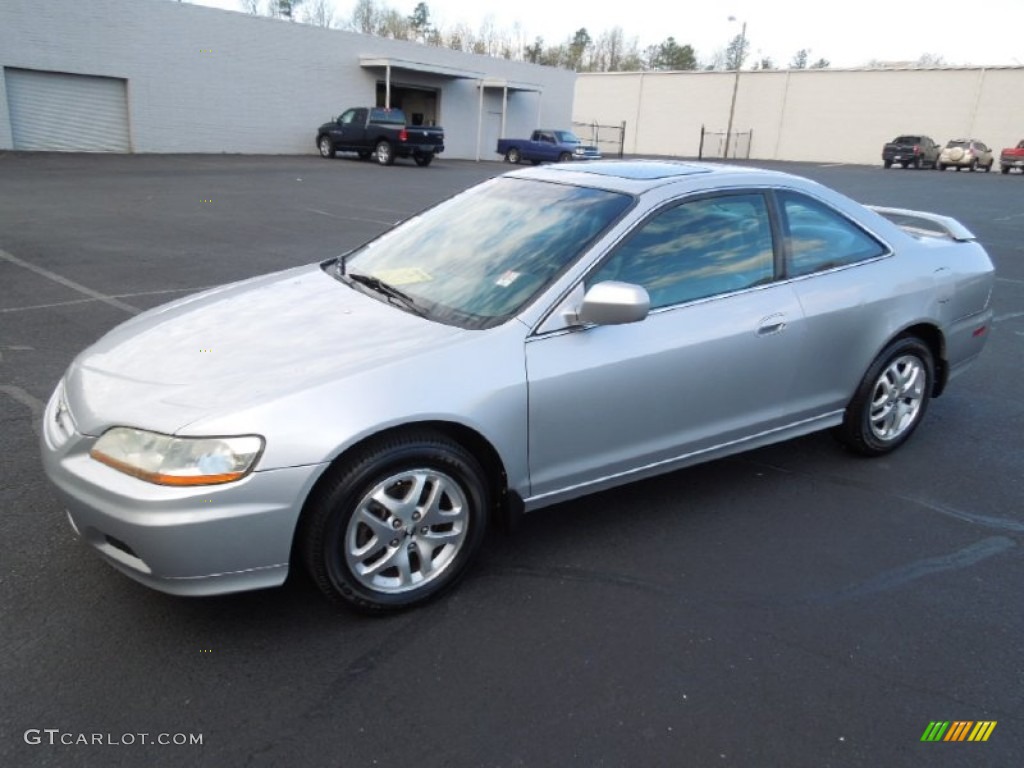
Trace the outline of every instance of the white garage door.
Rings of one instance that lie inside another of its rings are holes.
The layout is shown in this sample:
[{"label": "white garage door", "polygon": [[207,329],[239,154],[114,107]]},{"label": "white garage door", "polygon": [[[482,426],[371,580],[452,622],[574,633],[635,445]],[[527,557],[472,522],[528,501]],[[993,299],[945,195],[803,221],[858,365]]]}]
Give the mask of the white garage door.
[{"label": "white garage door", "polygon": [[10,68],[5,68],[4,72],[14,149],[38,151],[101,151],[130,152],[126,88],[126,81],[122,79]]}]

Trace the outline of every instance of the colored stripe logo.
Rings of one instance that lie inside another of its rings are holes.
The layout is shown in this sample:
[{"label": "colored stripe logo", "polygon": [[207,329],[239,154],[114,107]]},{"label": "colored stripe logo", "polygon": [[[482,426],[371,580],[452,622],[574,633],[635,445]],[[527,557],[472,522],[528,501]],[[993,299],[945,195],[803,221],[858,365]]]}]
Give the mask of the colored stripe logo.
[{"label": "colored stripe logo", "polygon": [[998,721],[931,721],[920,739],[923,742],[936,742],[940,741],[953,742],[959,742],[968,741],[975,742],[988,741]]}]

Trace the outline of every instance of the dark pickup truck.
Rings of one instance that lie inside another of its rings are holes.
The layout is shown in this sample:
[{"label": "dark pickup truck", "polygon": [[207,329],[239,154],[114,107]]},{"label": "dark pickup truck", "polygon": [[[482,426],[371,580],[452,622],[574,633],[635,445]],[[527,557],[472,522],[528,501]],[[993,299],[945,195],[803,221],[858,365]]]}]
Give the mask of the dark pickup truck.
[{"label": "dark pickup truck", "polygon": [[886,169],[890,168],[894,163],[899,164],[904,168],[911,167],[918,169],[924,166],[937,167],[938,160],[941,149],[930,137],[922,135],[903,135],[884,145],[882,155],[883,164]]},{"label": "dark pickup truck", "polygon": [[336,152],[355,152],[363,160],[375,156],[379,165],[392,165],[396,157],[411,158],[420,166],[428,166],[437,154],[444,151],[444,133],[442,128],[431,126],[408,126],[405,114],[401,109],[373,108],[358,107],[346,110],[335,120],[319,127],[316,136],[316,145],[322,157],[333,158]]}]

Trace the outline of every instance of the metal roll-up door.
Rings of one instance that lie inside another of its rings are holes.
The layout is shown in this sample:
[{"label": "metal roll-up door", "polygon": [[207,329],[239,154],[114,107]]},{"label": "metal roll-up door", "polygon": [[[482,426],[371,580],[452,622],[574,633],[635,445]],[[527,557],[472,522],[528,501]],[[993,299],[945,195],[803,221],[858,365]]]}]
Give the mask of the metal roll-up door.
[{"label": "metal roll-up door", "polygon": [[130,152],[126,83],[124,79],[10,68],[5,68],[4,72],[14,149],[36,151],[97,151]]}]

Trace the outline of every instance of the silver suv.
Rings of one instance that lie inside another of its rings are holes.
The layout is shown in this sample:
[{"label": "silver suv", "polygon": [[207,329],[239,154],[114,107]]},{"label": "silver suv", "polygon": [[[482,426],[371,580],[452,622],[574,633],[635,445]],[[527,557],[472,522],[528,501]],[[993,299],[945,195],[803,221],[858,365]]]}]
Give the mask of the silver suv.
[{"label": "silver suv", "polygon": [[974,171],[980,168],[986,172],[990,171],[994,163],[994,156],[992,150],[980,141],[972,139],[957,139],[949,141],[940,154],[936,168],[941,171],[949,167],[955,167],[957,171],[965,168]]}]

